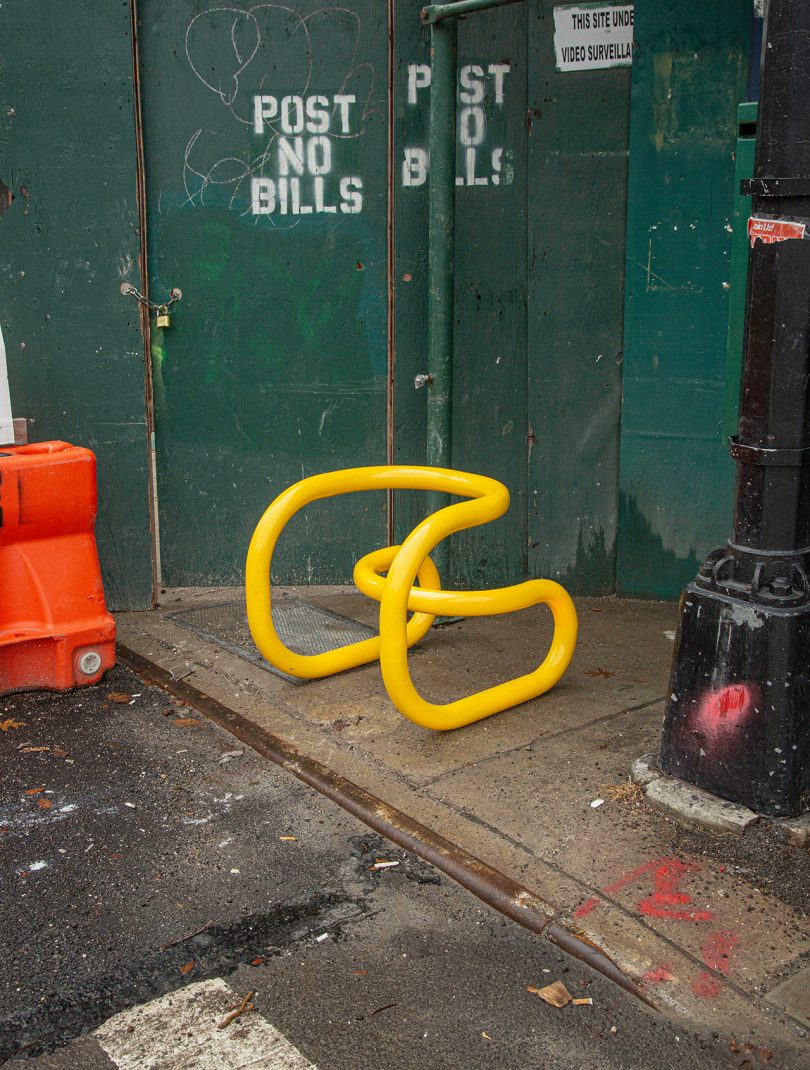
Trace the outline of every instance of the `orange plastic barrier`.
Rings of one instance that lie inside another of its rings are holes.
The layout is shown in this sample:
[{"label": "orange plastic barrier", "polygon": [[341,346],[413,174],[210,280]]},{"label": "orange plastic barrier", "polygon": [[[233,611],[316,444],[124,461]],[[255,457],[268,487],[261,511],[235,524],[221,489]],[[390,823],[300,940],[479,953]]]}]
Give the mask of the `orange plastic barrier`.
[{"label": "orange plastic barrier", "polygon": [[36,689],[64,690],[97,682],[103,672],[115,663],[115,622],[106,609],[94,535],[97,501],[95,456],[91,451],[58,441],[0,448],[0,694],[15,690]]}]

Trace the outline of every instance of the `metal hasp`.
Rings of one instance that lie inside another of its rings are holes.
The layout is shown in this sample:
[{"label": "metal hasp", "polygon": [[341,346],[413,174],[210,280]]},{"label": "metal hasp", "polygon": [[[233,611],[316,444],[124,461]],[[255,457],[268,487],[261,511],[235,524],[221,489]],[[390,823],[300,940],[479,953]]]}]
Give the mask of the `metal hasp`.
[{"label": "metal hasp", "polygon": [[806,60],[806,43],[810,36],[810,5],[803,0],[770,0],[754,174],[750,252],[738,437],[732,439],[731,454],[737,464],[734,533],[726,547],[711,554],[683,594],[660,752],[660,767],[666,772],[769,816],[794,816],[810,806],[810,590],[807,579],[810,568],[810,182],[810,147],[810,74]]},{"label": "metal hasp", "polygon": [[[428,337],[427,464],[448,467],[451,461],[452,433],[455,200],[456,135],[457,129],[457,17],[526,0],[459,0],[453,3],[431,5],[422,9],[420,18],[431,28],[431,76],[429,126],[429,208]],[[437,499],[431,507],[441,504]]]}]

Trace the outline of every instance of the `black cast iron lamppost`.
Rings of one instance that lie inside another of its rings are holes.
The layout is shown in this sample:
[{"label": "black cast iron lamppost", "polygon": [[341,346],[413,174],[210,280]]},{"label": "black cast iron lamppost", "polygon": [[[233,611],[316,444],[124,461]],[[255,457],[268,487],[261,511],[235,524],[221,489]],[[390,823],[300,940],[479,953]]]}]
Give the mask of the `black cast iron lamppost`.
[{"label": "black cast iron lamppost", "polygon": [[810,807],[810,406],[810,4],[803,0],[770,0],[754,173],[745,191],[753,196],[739,429],[730,447],[737,469],[733,535],[724,549],[713,552],[683,594],[660,752],[661,770],[768,816],[794,816]]}]

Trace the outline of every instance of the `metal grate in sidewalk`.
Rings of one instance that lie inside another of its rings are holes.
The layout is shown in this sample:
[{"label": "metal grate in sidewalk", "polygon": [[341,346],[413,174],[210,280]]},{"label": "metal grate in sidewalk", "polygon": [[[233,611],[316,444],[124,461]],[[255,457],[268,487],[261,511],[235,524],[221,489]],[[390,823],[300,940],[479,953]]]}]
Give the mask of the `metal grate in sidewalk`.
[{"label": "metal grate in sidewalk", "polygon": [[[282,641],[294,651],[308,655],[320,653],[368,638],[376,634],[372,629],[359,622],[288,595],[279,595],[274,599],[272,607],[274,625]],[[244,601],[234,600],[184,610],[168,615],[174,622],[224,649],[266,669],[292,683],[301,684],[309,682],[289,675],[271,666],[262,656],[253,642],[248,625]]]}]

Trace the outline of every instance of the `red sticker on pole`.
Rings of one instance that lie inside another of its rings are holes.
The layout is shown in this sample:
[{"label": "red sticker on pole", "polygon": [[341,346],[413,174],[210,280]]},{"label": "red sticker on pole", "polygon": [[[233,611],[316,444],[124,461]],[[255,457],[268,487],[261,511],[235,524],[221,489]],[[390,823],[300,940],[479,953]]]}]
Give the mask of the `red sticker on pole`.
[{"label": "red sticker on pole", "polygon": [[766,244],[776,243],[796,239],[804,239],[806,232],[806,224],[786,221],[751,217],[748,221],[748,231],[751,247],[753,247],[757,239]]}]

